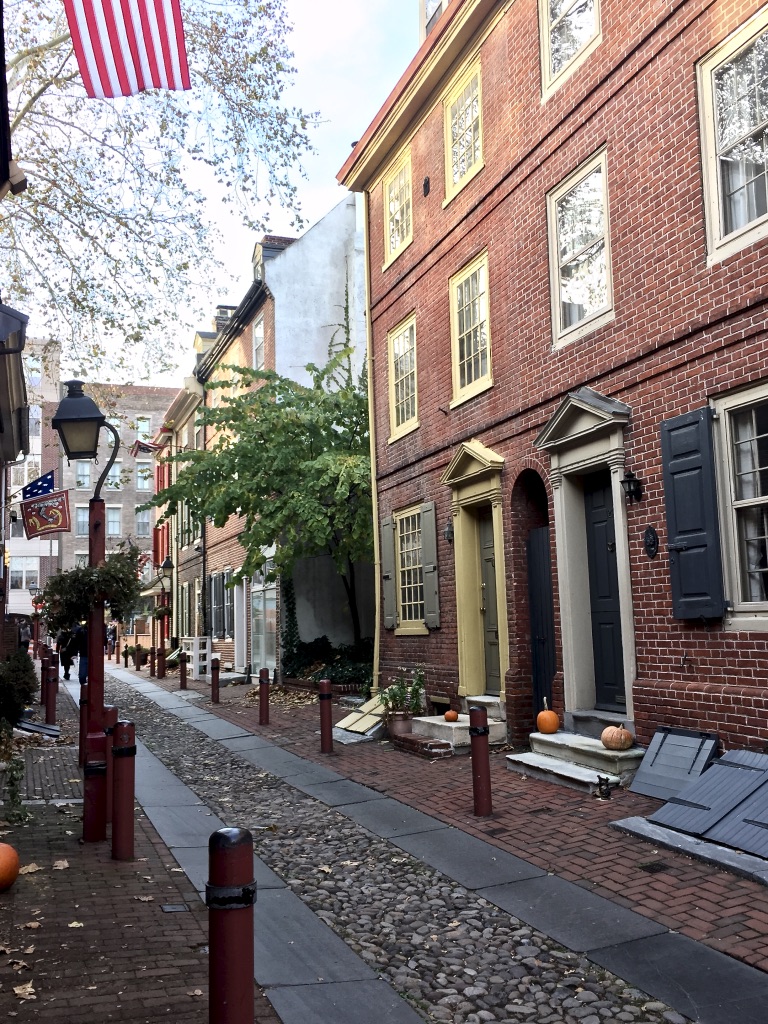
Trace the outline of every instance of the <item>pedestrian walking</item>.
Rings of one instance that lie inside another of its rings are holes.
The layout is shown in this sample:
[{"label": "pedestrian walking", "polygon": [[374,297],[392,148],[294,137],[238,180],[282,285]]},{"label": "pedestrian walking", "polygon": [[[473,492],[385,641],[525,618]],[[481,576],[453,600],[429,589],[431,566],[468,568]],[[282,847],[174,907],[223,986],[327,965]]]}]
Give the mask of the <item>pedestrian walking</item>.
[{"label": "pedestrian walking", "polygon": [[32,636],[31,630],[27,621],[22,618],[19,628],[19,646],[21,650],[28,652]]},{"label": "pedestrian walking", "polygon": [[73,654],[70,649],[70,645],[72,640],[72,630],[64,626],[57,634],[55,642],[55,648],[59,656],[59,660],[64,672],[63,679],[70,680],[70,673],[73,662]]},{"label": "pedestrian walking", "polygon": [[78,657],[78,678],[81,684],[87,683],[88,669],[88,633],[87,628],[84,623],[79,623],[73,630],[67,649],[71,658]]}]

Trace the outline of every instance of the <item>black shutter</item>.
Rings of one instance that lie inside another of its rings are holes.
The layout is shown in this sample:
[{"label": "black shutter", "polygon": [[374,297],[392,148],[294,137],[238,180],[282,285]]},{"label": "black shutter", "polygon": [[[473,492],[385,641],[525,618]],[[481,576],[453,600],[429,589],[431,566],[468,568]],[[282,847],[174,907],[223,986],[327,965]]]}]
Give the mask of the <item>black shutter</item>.
[{"label": "black shutter", "polygon": [[723,583],[711,423],[713,414],[709,407],[705,407],[661,423],[661,437],[664,486],[673,608],[674,618],[685,619],[722,617],[724,610]]},{"label": "black shutter", "polygon": [[383,624],[386,629],[394,629],[397,623],[396,584],[395,575],[395,552],[394,529],[392,517],[387,517],[382,520],[380,529],[381,543],[382,590],[383,606]]},{"label": "black shutter", "polygon": [[439,605],[436,519],[434,502],[429,502],[422,505],[420,509],[421,517],[421,531],[425,624],[429,628],[438,628],[440,624]]}]

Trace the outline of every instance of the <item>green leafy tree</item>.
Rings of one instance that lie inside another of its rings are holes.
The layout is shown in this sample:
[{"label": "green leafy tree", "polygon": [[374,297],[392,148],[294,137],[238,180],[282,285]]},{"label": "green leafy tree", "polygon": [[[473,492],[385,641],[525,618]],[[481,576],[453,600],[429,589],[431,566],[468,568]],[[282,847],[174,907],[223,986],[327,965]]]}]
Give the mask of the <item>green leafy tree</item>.
[{"label": "green leafy tree", "polygon": [[77,567],[54,574],[48,578],[43,594],[45,603],[43,613],[49,632],[55,635],[59,629],[68,627],[87,619],[91,608],[99,601],[104,601],[109,605],[111,617],[118,621],[126,621],[136,608],[141,592],[140,569],[141,552],[135,545],[127,544],[107,555],[102,565]]},{"label": "green leafy tree", "polygon": [[298,559],[322,555],[331,556],[345,588],[356,643],[361,634],[354,563],[372,558],[372,510],[367,398],[365,384],[354,380],[347,349],[333,356],[325,367],[307,366],[312,383],[305,386],[273,372],[227,367],[234,376],[224,385],[208,385],[227,389],[218,406],[205,408],[200,421],[215,429],[214,442],[205,450],[184,451],[170,458],[180,466],[174,484],[157,494],[150,505],[163,509],[163,519],[174,515],[182,501],[198,519],[209,518],[219,528],[233,515],[240,516],[240,542],[246,554],[239,578],[250,575],[265,564],[264,550],[275,546],[273,576],[290,575]]},{"label": "green leafy tree", "polygon": [[[290,208],[300,223],[293,172],[308,146],[309,115],[284,103],[283,92],[293,73],[287,40],[290,31],[283,0],[230,0],[221,6],[206,0],[185,0],[183,13],[192,89],[185,92],[156,91],[114,100],[88,100],[81,81],[61,0],[12,0],[4,5],[13,156],[27,174],[28,190],[0,205],[0,257],[4,300],[33,312],[36,332],[67,343],[78,373],[95,377],[108,351],[113,371],[124,369],[131,380],[141,364],[160,370],[167,359],[169,327],[210,276],[211,234],[203,213],[204,199],[213,193],[253,228],[266,229],[270,205]],[[148,345],[151,363],[137,357],[136,346]]]}]

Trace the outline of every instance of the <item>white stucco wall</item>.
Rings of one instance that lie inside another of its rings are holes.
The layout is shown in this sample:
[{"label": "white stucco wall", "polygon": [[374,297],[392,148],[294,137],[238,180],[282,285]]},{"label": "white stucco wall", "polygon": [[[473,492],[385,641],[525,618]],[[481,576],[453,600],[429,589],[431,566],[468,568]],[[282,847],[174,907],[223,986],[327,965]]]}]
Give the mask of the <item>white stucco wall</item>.
[{"label": "white stucco wall", "polygon": [[[297,620],[301,640],[307,642],[326,634],[334,645],[353,642],[353,636],[346,594],[343,584],[329,556],[299,560],[293,574],[296,603]],[[362,637],[372,637],[374,632],[373,565],[357,563],[355,569]]]},{"label": "white stucco wall", "polygon": [[353,365],[358,373],[362,370],[365,354],[364,244],[358,197],[349,193],[337,206],[289,247],[264,264],[264,280],[275,300],[275,368],[278,373],[303,383],[310,382],[304,367],[311,362],[321,367],[327,362],[329,344],[335,332],[340,331],[344,316],[345,285],[349,279],[350,321],[355,352]]}]

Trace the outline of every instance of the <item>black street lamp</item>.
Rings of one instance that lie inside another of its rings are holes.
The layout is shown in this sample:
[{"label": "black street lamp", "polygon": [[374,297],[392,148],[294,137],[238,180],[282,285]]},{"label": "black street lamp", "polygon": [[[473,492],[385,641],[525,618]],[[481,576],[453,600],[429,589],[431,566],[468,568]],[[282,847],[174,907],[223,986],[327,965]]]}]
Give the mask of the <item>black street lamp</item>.
[{"label": "black street lamp", "polygon": [[[106,783],[106,742],[104,728],[104,603],[97,602],[91,608],[88,620],[88,654],[87,673],[88,691],[87,714],[87,733],[85,741],[83,831],[83,841],[92,842],[106,839],[107,796]],[[91,460],[97,458],[101,428],[106,427],[114,439],[111,455],[99,478],[89,505],[89,567],[96,567],[104,562],[106,551],[104,523],[105,519],[104,502],[100,496],[102,487],[117,456],[120,439],[118,434],[92,399],[83,393],[83,382],[78,380],[66,381],[67,394],[61,401],[52,421],[68,459]]]}]

